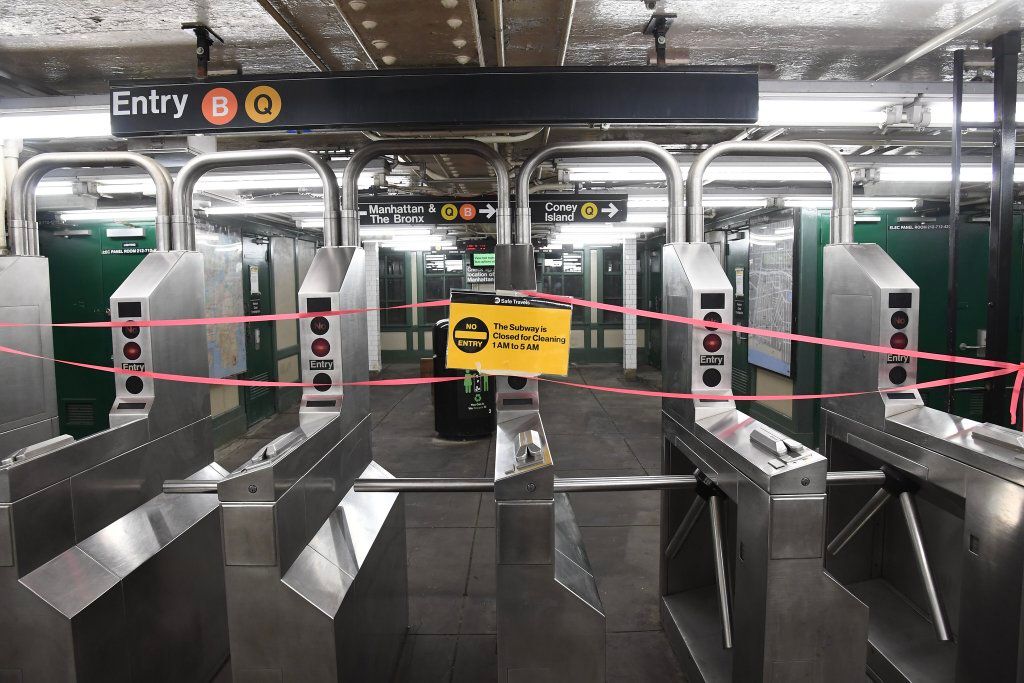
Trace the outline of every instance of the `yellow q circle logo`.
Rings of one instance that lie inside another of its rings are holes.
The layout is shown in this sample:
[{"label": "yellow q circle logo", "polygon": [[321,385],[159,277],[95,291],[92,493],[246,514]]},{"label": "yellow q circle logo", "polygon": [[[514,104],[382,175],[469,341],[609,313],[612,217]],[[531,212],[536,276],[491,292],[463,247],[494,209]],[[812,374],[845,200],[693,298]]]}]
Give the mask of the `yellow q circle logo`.
[{"label": "yellow q circle logo", "polygon": [[592,202],[585,202],[580,208],[580,213],[581,217],[587,220],[592,220],[598,216],[598,206]]},{"label": "yellow q circle logo", "polygon": [[282,108],[282,101],[279,93],[273,87],[263,85],[253,88],[245,97],[245,110],[250,119],[256,123],[269,123],[278,117]]}]

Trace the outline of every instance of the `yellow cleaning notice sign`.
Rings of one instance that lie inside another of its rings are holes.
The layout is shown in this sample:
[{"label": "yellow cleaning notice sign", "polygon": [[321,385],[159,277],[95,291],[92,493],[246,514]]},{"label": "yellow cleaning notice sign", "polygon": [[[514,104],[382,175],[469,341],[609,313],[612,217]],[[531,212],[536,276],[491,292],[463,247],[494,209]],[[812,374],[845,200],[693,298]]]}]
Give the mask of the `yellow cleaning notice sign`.
[{"label": "yellow cleaning notice sign", "polygon": [[566,375],[568,371],[572,306],[568,304],[513,294],[501,294],[460,290],[452,290],[451,295],[447,352],[447,368],[473,370],[495,374],[543,374]]}]

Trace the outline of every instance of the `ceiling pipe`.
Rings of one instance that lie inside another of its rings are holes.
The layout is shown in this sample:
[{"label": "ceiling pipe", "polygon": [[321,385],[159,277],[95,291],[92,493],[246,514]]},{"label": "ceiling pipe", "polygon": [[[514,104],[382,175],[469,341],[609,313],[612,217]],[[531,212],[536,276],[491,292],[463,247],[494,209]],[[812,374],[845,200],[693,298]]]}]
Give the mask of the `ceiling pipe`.
[{"label": "ceiling pipe", "polygon": [[476,45],[478,63],[479,67],[486,67],[483,45],[483,41],[481,33],[479,13],[475,0],[471,0],[469,4],[473,25],[474,38]]},{"label": "ceiling pipe", "polygon": [[511,243],[512,226],[511,222],[510,179],[507,167],[503,159],[491,147],[473,140],[437,140],[414,139],[410,140],[392,140],[373,142],[355,152],[344,169],[342,180],[342,244],[347,245],[359,245],[358,178],[365,167],[375,158],[390,154],[410,155],[423,154],[464,154],[479,157],[490,165],[495,174],[497,197],[497,242],[502,245]]},{"label": "ceiling pipe", "polygon": [[[830,243],[852,243],[854,222],[853,199],[853,182],[849,167],[844,157],[832,148],[821,143],[796,141],[790,142],[728,141],[713,146],[698,156],[690,166],[686,186],[686,203],[687,233],[689,241],[703,241],[704,227],[703,187],[706,169],[716,159],[725,155],[741,155],[779,157],[799,156],[813,159],[827,168],[832,180],[832,206],[830,226]],[[668,234],[668,242],[675,242],[671,230]]]},{"label": "ceiling pipe", "polygon": [[156,226],[156,251],[168,251],[171,245],[170,232],[172,209],[171,191],[172,187],[171,177],[166,169],[153,159],[135,152],[85,152],[47,153],[36,155],[20,166],[12,181],[9,198],[8,224],[13,255],[39,256],[39,238],[35,207],[35,194],[39,181],[50,171],[60,168],[75,167],[136,166],[146,172],[154,182],[157,209]]},{"label": "ceiling pipe", "polygon": [[264,10],[287,35],[293,43],[320,72],[330,72],[330,68],[309,44],[302,35],[291,26],[281,12],[272,4],[271,0],[256,0]]},{"label": "ceiling pipe", "polygon": [[505,46],[504,23],[503,4],[503,0],[493,0],[495,37],[496,43],[497,66],[502,67],[506,66],[505,55]]},{"label": "ceiling pipe", "polygon": [[[174,183],[172,224],[175,249],[193,250],[195,246],[195,220],[193,206],[193,197],[196,183],[205,173],[218,168],[260,165],[287,162],[301,163],[310,167],[319,175],[323,188],[324,219],[323,236],[323,246],[328,247],[338,246],[340,217],[340,199],[336,175],[327,162],[306,150],[295,148],[228,151],[204,154],[192,159],[181,168]],[[358,247],[358,237],[354,243]]]},{"label": "ceiling pipe", "polygon": [[923,44],[892,61],[866,77],[866,81],[876,81],[886,77],[931,52],[942,47],[1005,10],[1014,7],[1019,7],[1021,0],[1001,0],[972,15],[960,23],[941,33]]},{"label": "ceiling pipe", "polygon": [[681,171],[675,158],[663,148],[655,144],[643,141],[625,142],[598,142],[561,143],[542,148],[525,161],[518,171],[516,196],[517,202],[516,238],[517,244],[531,244],[532,234],[532,220],[529,200],[531,178],[543,162],[553,158],[586,157],[630,156],[647,158],[659,166],[665,173],[668,186],[668,209],[667,232],[670,242],[682,240],[684,223],[683,216],[683,183]]}]

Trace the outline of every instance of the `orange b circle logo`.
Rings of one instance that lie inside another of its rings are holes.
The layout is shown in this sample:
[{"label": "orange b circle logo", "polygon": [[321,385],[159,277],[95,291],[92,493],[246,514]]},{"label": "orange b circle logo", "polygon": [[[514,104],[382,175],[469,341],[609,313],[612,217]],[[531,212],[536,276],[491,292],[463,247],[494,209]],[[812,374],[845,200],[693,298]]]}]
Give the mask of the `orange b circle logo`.
[{"label": "orange b circle logo", "polygon": [[477,211],[474,205],[466,203],[468,204],[462,204],[459,208],[459,214],[464,220],[469,221],[473,220],[477,216]]},{"label": "orange b circle logo", "polygon": [[207,92],[202,101],[202,112],[205,119],[210,123],[216,125],[224,125],[233,120],[238,110],[238,104],[236,96],[229,90],[225,88],[216,88]]}]

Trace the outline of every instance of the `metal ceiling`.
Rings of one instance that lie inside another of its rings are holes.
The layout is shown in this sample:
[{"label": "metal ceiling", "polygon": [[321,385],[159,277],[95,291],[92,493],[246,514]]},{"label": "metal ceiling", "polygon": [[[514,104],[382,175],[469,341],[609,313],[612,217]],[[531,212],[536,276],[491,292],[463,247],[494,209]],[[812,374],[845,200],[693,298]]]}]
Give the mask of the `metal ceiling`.
[{"label": "metal ceiling", "polygon": [[[642,65],[648,62],[653,40],[641,33],[653,10],[643,0],[184,0],[0,0],[0,96],[103,93],[109,79],[186,78],[195,75],[195,37],[179,28],[183,22],[204,22],[225,39],[212,50],[211,71],[240,71],[247,74],[404,67],[580,65]],[[857,80],[991,4],[990,0],[667,0],[656,3],[656,11],[676,12],[678,16],[668,36],[669,59],[687,58],[693,64],[759,64],[765,79]],[[593,139],[644,139],[682,149],[735,137],[736,128],[594,128],[486,131],[488,141],[511,140],[498,146],[514,165],[546,141]],[[946,155],[944,131],[803,129],[773,132],[783,138],[823,139],[867,151]],[[1021,3],[893,75],[889,80],[940,81],[950,77],[949,48],[979,46],[998,33],[1021,26]],[[300,136],[278,133],[220,137],[220,149],[296,145],[318,150],[345,150],[366,142],[360,133],[316,132]],[[444,191],[471,192],[481,188],[475,181],[444,182],[486,175],[486,170],[469,159],[433,157],[415,160]],[[97,141],[68,140],[33,143],[33,150],[96,149]],[[980,132],[970,142],[985,146],[988,133]],[[112,140],[99,143],[116,149],[125,143]],[[967,154],[988,148],[967,146]]]},{"label": "metal ceiling", "polygon": [[[470,64],[497,65],[495,10],[500,6],[506,66],[556,65],[567,35],[566,64],[645,64],[651,40],[641,32],[651,12],[641,0],[211,0],[171,3],[161,0],[107,1],[8,0],[0,18],[0,62],[4,71],[29,83],[62,93],[101,92],[109,79],[187,77],[194,73],[193,37],[179,28],[183,22],[203,21],[227,41],[214,47],[211,69],[241,69],[246,73],[305,71],[317,69],[292,39],[297,36],[332,70],[385,67],[385,56],[396,67],[453,66],[461,55]],[[668,36],[670,52],[687,53],[695,64],[762,64],[777,77],[791,79],[860,79],[895,57],[987,6],[991,0],[769,0],[668,0],[657,7],[680,15]],[[939,50],[895,75],[900,79],[939,80],[949,72],[949,55]],[[1020,7],[972,30],[953,46],[976,46],[1003,30],[1020,25]],[[375,47],[372,41],[386,41],[385,47]],[[279,23],[287,23],[293,37]]]}]

